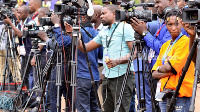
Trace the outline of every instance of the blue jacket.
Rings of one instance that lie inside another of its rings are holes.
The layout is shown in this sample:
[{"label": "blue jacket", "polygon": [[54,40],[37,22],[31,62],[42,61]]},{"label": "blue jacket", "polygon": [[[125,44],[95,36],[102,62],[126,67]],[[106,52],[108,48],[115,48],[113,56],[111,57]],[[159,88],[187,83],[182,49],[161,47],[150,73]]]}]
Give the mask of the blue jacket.
[{"label": "blue jacket", "polygon": [[53,29],[55,36],[55,38],[59,46],[63,46],[64,44],[64,47],[69,46],[71,43],[71,37],[69,35],[65,35],[63,32],[61,36],[61,32],[63,31],[60,31],[60,27],[58,27]]},{"label": "blue jacket", "polygon": [[[85,78],[87,79],[91,79],[91,78],[87,64],[86,58],[84,53],[82,53],[79,49],[78,52],[78,62],[77,73],[77,77]],[[98,56],[99,48],[94,50],[93,50],[87,53],[88,54],[88,58],[91,64],[92,73],[95,81],[99,81],[100,80],[98,68]],[[83,38],[85,43],[87,43],[93,39],[94,37],[98,35],[98,33],[94,28],[90,27],[85,27],[85,30],[88,31],[93,38],[90,38],[83,29],[81,29],[82,35]]]}]

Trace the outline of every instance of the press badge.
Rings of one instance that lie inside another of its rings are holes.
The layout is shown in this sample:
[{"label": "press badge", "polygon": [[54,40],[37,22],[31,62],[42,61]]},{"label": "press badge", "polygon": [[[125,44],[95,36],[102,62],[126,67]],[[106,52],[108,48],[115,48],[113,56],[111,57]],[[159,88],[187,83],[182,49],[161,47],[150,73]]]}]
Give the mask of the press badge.
[{"label": "press badge", "polygon": [[105,61],[107,62],[109,59],[109,55],[107,53],[105,56]]},{"label": "press badge", "polygon": [[109,59],[109,55],[107,53],[105,56],[104,54],[105,62],[104,60],[103,64],[106,65],[106,63]]}]

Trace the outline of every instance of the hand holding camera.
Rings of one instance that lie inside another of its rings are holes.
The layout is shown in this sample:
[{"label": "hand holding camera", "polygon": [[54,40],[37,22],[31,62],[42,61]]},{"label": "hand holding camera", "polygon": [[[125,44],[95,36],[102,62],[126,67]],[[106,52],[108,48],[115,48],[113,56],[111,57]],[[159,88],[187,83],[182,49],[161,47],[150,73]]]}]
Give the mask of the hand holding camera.
[{"label": "hand holding camera", "polygon": [[143,32],[148,31],[147,28],[147,27],[144,21],[139,21],[135,16],[134,18],[129,20],[131,20],[131,25],[133,29],[141,35],[142,35]]},{"label": "hand holding camera", "polygon": [[59,15],[52,14],[51,19],[51,21],[55,24],[53,25],[57,24],[60,24],[60,20],[58,16]]},{"label": "hand holding camera", "polygon": [[4,21],[5,23],[10,25],[12,23],[9,17],[5,16],[8,18],[4,19]]},{"label": "hand holding camera", "polygon": [[195,26],[192,26],[188,23],[183,23],[182,19],[181,21],[180,21],[184,29],[189,35],[194,37],[196,33],[195,30]]},{"label": "hand holding camera", "polygon": [[67,33],[74,31],[73,30],[73,28],[70,24],[66,23],[65,24],[65,29]]},{"label": "hand holding camera", "polygon": [[38,35],[40,38],[41,39],[45,41],[45,43],[48,38],[47,35],[44,31],[39,31]]}]

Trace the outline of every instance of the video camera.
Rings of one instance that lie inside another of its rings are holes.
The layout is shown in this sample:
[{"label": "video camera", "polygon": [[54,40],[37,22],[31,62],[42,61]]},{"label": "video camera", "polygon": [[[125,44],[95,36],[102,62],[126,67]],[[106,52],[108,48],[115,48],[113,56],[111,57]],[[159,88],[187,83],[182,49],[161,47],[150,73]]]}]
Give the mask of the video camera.
[{"label": "video camera", "polygon": [[55,4],[54,9],[55,14],[59,14],[63,13],[67,15],[78,15],[78,14],[82,15],[86,15],[87,13],[88,8],[86,7],[77,8],[76,6],[72,6],[64,4]]},{"label": "video camera", "polygon": [[200,13],[200,8],[199,10],[200,6],[200,0],[184,0],[187,1],[188,7],[189,8],[184,8],[182,14],[182,18],[184,23],[191,23],[192,25],[196,24],[200,22],[200,15],[199,17]]},{"label": "video camera", "polygon": [[38,34],[40,31],[38,27],[40,27],[33,24],[28,25],[30,24],[26,25],[25,24],[25,28],[27,28],[27,30],[23,30],[23,35],[26,39],[26,37],[35,38],[39,38],[38,35]]},{"label": "video camera", "polygon": [[49,13],[47,13],[45,14],[49,17],[43,17],[39,19],[40,25],[43,26],[54,26],[53,21],[52,23],[50,16],[51,18],[52,12]]},{"label": "video camera", "polygon": [[160,92],[156,95],[156,99],[154,100],[161,102],[165,100],[167,98],[171,98],[173,95],[175,91],[171,89],[165,89],[161,92]]},{"label": "video camera", "polygon": [[17,1],[15,0],[4,0],[0,2],[0,20],[6,19],[7,18],[6,15],[10,18],[11,18],[13,14],[12,13],[12,8],[15,7],[16,3],[17,5]]},{"label": "video camera", "polygon": [[[117,21],[127,21],[125,22],[130,23],[130,19],[134,17],[135,17],[140,20],[147,22],[151,21],[152,19],[152,11],[147,9],[147,7],[154,7],[154,4],[153,3],[149,3],[135,4],[135,1],[131,1],[129,2],[123,2],[121,3],[121,7],[124,7],[125,10],[118,10],[115,12],[116,20]],[[144,10],[136,10],[132,7],[136,7],[138,6],[143,6]],[[130,9],[132,9],[132,11],[127,11]]]}]

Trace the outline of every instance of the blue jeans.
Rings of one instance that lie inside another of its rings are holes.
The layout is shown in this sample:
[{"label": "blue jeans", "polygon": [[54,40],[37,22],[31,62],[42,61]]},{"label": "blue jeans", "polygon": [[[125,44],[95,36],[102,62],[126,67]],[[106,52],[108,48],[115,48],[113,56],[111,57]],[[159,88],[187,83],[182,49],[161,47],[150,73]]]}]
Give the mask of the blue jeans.
[{"label": "blue jeans", "polygon": [[[152,112],[152,108],[151,95],[150,87],[148,81],[148,80],[146,77],[144,80],[145,88],[145,92],[146,106],[146,112]],[[140,90],[141,98],[144,98],[143,91],[143,85],[142,72],[139,72],[140,78],[139,77],[140,83]],[[139,100],[139,92],[138,77],[138,72],[135,72],[135,81],[137,92],[137,96]],[[144,75],[147,76],[147,74]]]},{"label": "blue jeans", "polygon": [[[97,104],[97,100],[95,96],[95,92],[92,85],[91,80],[92,79],[87,79],[78,77],[77,79],[76,92],[76,99],[75,104],[76,102],[76,108],[78,112],[99,112],[99,109]],[[98,88],[99,83],[98,81],[96,82],[95,80],[95,85],[97,90]]]},{"label": "blue jeans", "polygon": [[136,112],[135,107],[135,88],[133,91],[133,96],[131,100],[129,112]]},{"label": "blue jeans", "polygon": [[[191,104],[190,99],[191,101],[191,97],[177,97],[176,103],[175,106],[175,110],[172,112],[189,112],[190,102]],[[162,101],[164,102],[159,102],[159,107],[160,105],[161,112],[166,112],[166,110],[167,100]]]}]

